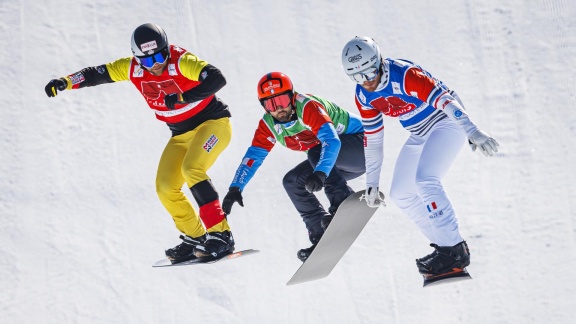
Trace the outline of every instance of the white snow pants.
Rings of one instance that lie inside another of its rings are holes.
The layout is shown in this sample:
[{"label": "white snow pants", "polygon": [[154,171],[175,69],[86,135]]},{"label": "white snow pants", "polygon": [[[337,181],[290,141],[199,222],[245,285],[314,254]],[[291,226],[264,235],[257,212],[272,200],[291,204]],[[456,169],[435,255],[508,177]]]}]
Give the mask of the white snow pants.
[{"label": "white snow pants", "polygon": [[390,198],[419,228],[422,233],[433,243],[443,246],[454,246],[463,240],[459,232],[457,219],[451,203],[442,185],[441,180],[448,170],[466,141],[466,137],[463,131],[450,119],[446,118],[439,122],[423,137],[411,135],[402,148],[396,162],[390,192]]}]

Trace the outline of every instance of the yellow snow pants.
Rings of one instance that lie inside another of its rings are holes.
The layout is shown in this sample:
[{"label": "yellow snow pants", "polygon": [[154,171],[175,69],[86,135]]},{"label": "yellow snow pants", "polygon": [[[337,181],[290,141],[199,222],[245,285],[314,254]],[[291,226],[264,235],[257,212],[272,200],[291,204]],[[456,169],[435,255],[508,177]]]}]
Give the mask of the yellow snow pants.
[{"label": "yellow snow pants", "polygon": [[[226,117],[215,120],[208,120],[189,132],[170,138],[162,154],[157,171],[156,190],[160,200],[173,219],[178,230],[186,235],[196,238],[208,232],[218,232],[231,230],[221,209],[217,193],[212,185],[207,173],[219,156],[230,143],[232,132],[230,120]],[[182,191],[184,183],[191,189],[200,208],[200,216],[195,210],[188,198]],[[194,190],[194,188],[201,188],[201,190]]]}]

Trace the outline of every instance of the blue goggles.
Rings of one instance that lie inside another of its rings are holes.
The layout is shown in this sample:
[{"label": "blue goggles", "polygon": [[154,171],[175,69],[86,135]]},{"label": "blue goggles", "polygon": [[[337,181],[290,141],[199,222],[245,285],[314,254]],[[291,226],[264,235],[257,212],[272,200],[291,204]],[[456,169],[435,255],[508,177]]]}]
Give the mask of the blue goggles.
[{"label": "blue goggles", "polygon": [[153,67],[155,63],[162,64],[168,59],[169,55],[169,51],[167,48],[153,55],[144,57],[139,57],[135,56],[136,61],[142,66],[149,69]]}]

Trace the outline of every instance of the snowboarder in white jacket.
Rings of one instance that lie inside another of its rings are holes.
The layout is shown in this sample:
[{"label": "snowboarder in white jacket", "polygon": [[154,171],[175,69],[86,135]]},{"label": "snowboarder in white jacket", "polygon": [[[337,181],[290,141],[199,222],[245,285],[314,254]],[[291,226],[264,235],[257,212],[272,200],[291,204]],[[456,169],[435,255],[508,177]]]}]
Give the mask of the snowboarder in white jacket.
[{"label": "snowboarder in white jacket", "polygon": [[346,44],[342,52],[342,64],[347,75],[356,82],[355,101],[361,116],[365,132],[366,189],[368,206],[376,207],[384,203],[384,196],[379,195],[379,181],[383,157],[384,124],[383,116],[397,117],[404,128],[410,132],[410,136],[401,149],[396,162],[391,183],[390,198],[418,227],[431,243],[434,252],[416,261],[419,272],[425,276],[463,272],[470,263],[470,254],[467,244],[460,234],[456,214],[441,182],[464,144],[468,141],[473,151],[478,147],[485,156],[492,156],[500,145],[472,122],[457,94],[418,65],[406,60],[382,58],[379,47],[374,40],[368,37],[355,37]]}]

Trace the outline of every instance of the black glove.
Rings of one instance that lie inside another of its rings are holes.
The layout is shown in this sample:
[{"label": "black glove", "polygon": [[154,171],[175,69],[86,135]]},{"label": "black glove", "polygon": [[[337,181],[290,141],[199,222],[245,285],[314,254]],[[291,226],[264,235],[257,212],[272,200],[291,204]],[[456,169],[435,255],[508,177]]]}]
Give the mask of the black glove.
[{"label": "black glove", "polygon": [[178,103],[185,103],[178,93],[173,93],[165,96],[165,99],[164,99],[166,107],[171,110],[172,110],[175,108],[175,104]]},{"label": "black glove", "polygon": [[229,215],[231,211],[232,206],[236,201],[240,206],[244,207],[243,202],[243,198],[239,187],[230,187],[228,192],[224,198],[222,204],[222,210],[223,210],[225,214]]},{"label": "black glove", "polygon": [[46,85],[45,90],[46,93],[48,97],[54,97],[56,96],[58,91],[62,91],[66,90],[67,86],[67,82],[65,79],[61,78],[59,79],[53,79]]},{"label": "black glove", "polygon": [[315,171],[314,173],[309,176],[306,180],[305,187],[307,191],[311,193],[319,191],[323,188],[325,180],[326,180],[326,176],[323,172],[319,171]]}]

